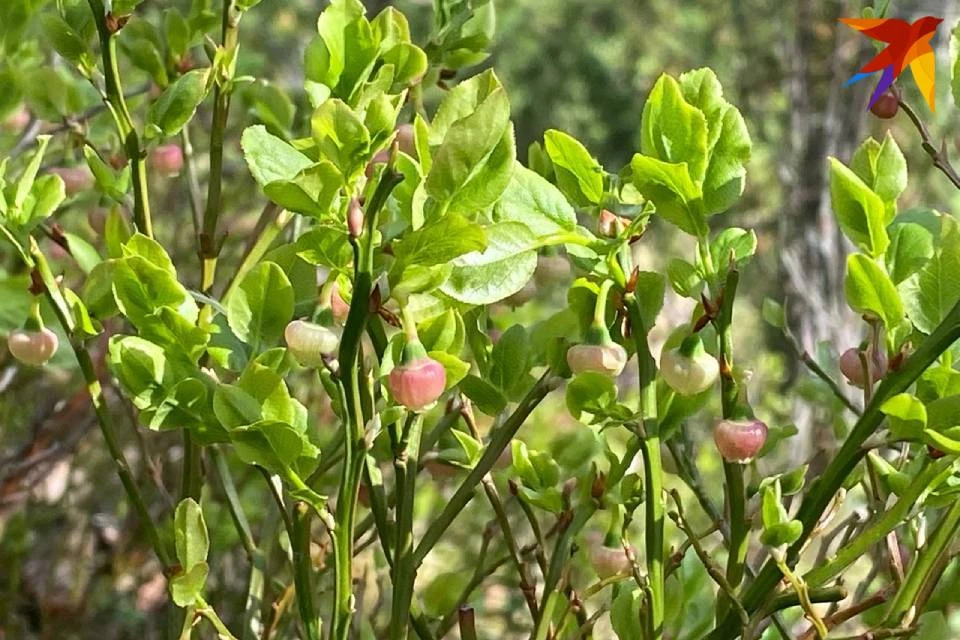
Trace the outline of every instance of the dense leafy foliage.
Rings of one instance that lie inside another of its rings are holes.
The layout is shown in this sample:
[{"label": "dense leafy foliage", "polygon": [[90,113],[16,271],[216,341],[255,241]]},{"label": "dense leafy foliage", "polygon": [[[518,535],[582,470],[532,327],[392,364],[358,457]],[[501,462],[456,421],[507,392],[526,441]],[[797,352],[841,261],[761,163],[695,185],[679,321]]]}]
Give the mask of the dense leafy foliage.
[{"label": "dense leafy foliage", "polygon": [[[635,107],[638,147],[625,166],[608,166],[571,134],[552,128],[519,153],[508,90],[486,62],[495,24],[494,3],[484,0],[435,0],[430,37],[415,43],[406,15],[390,6],[372,16],[359,0],[332,0],[303,49],[303,90],[294,96],[245,72],[238,33],[260,0],[197,1],[158,17],[136,1],[12,2],[1,11],[0,44],[33,78],[0,98],[0,112],[27,115],[14,149],[0,164],[0,219],[12,311],[9,351],[26,366],[63,367],[81,379],[137,524],[152,549],[173,607],[150,623],[189,637],[209,624],[220,637],[440,638],[458,626],[461,639],[476,638],[486,612],[475,594],[504,565],[520,633],[535,638],[579,638],[610,627],[619,638],[756,638],[795,626],[812,639],[853,620],[876,635],[909,635],[948,606],[935,587],[955,581],[960,375],[952,364],[960,331],[960,226],[949,214],[898,204],[908,185],[907,162],[894,136],[866,140],[850,158],[829,158],[830,199],[838,227],[851,244],[842,287],[850,310],[863,319],[862,337],[829,372],[808,356],[803,359],[853,418],[834,456],[816,470],[766,456],[797,429],[761,419],[751,402],[751,366],[758,353],[734,353],[740,298],[759,243],[754,231],[724,224],[744,192],[753,145],[746,121],[709,67],[660,76]],[[161,511],[151,507],[119,436],[123,413],[143,443],[180,441],[181,494]],[[232,156],[241,157],[264,209],[241,254],[231,254],[229,171]],[[245,556],[246,593],[223,593],[213,512],[231,525]],[[167,189],[192,212],[193,234],[164,234],[156,178],[183,171],[183,190]],[[466,538],[479,555],[456,557],[466,568],[436,572],[444,544],[481,503],[490,525]],[[526,438],[541,406],[572,416],[574,436]],[[562,295],[565,308],[530,320],[503,307],[523,307],[539,286]],[[649,267],[641,254],[654,232],[680,234],[684,249]],[[661,346],[652,333],[670,298],[690,301]],[[960,180],[908,104],[901,100],[938,167],[960,188]],[[18,37],[36,24],[61,63],[50,67]],[[703,484],[695,452],[723,470],[723,488]],[[376,574],[379,607],[365,602],[359,565]],[[785,331],[783,308],[770,299],[762,311],[769,324]],[[232,102],[248,109],[236,139],[228,139]],[[257,503],[254,509],[237,495],[237,478],[250,478]],[[838,370],[864,395],[854,403],[832,376]],[[698,415],[715,424],[713,438],[689,428]],[[210,130],[206,156],[194,153],[192,136]],[[244,600],[240,615],[224,615],[220,600]],[[91,212],[82,230],[67,217],[84,208]],[[868,516],[837,517],[858,500]],[[130,76],[146,83],[144,90],[124,92]],[[867,576],[857,571],[862,556],[872,563]]]}]

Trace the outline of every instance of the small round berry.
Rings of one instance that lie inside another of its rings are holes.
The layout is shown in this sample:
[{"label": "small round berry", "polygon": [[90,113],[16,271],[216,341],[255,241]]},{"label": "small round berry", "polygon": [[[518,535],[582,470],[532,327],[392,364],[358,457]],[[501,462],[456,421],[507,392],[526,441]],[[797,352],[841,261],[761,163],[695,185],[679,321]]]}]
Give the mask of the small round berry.
[{"label": "small round berry", "polygon": [[766,441],[768,430],[767,425],[758,419],[732,420],[720,419],[716,421],[714,431],[714,440],[717,448],[721,455],[726,461],[745,464],[752,460],[760,451]]},{"label": "small round berry", "polygon": [[620,375],[625,367],[628,357],[626,350],[620,345],[611,341],[606,344],[580,344],[572,346],[567,352],[567,363],[573,373],[592,372],[600,373],[613,377]]},{"label": "small round berry", "polygon": [[179,174],[183,166],[184,161],[182,148],[176,144],[165,144],[157,147],[150,152],[150,165],[157,171],[163,175],[168,176],[175,176]]},{"label": "small round berry", "polygon": [[29,330],[21,329],[11,332],[8,338],[8,348],[13,357],[25,364],[33,366],[41,366],[47,363],[57,351],[59,344],[59,339],[54,332],[46,328],[35,330]]},{"label": "small round berry", "polygon": [[426,355],[395,367],[390,373],[388,379],[388,386],[391,394],[398,403],[413,411],[419,411],[432,405],[444,393],[446,382],[446,375],[444,367],[437,361]]},{"label": "small round berry", "polygon": [[[864,388],[865,373],[860,356],[861,351],[856,348],[849,348],[839,357],[839,367],[841,372],[850,384],[859,388]],[[887,357],[884,350],[876,350],[872,347],[868,347],[867,351],[871,357],[871,374],[872,382],[876,383],[885,375],[887,368]]]},{"label": "small round berry", "polygon": [[53,167],[46,170],[50,174],[57,175],[63,180],[65,188],[65,192],[68,197],[86,190],[92,187],[94,182],[93,176],[87,168],[80,166],[74,166],[72,167]]},{"label": "small round berry", "polygon": [[716,380],[719,374],[719,366],[716,359],[705,351],[702,341],[697,334],[687,337],[680,346],[670,349],[666,349],[662,352],[660,360],[660,371],[666,383],[676,392],[682,395],[696,395],[708,389]]},{"label": "small round berry", "polygon": [[323,356],[333,354],[339,346],[339,338],[333,331],[321,325],[302,320],[295,320],[288,324],[284,333],[286,342],[291,354],[301,365],[308,367],[317,367],[323,365]]},{"label": "small round berry", "polygon": [[891,119],[897,114],[899,107],[899,100],[891,91],[887,91],[877,98],[876,102],[870,107],[870,111],[877,117],[883,119]]}]

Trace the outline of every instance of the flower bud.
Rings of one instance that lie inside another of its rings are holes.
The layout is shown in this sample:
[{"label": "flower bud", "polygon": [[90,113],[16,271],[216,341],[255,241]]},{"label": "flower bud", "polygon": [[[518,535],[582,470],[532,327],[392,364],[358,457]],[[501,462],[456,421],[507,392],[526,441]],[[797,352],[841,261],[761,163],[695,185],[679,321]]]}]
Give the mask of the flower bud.
[{"label": "flower bud", "polygon": [[585,334],[583,343],[569,348],[566,355],[567,363],[573,373],[594,372],[616,377],[622,372],[628,359],[628,354],[622,346],[613,341],[606,326],[599,319],[595,319]]},{"label": "flower bud", "polygon": [[389,373],[388,387],[393,398],[402,405],[413,411],[419,411],[433,404],[444,393],[446,382],[445,369],[439,362],[429,357],[420,342],[412,340],[404,348],[404,360]]},{"label": "flower bud", "polygon": [[726,461],[745,464],[754,458],[762,448],[767,438],[768,430],[766,423],[754,418],[739,420],[720,419],[716,421],[714,431],[714,440],[717,448],[721,455]]},{"label": "flower bud", "polygon": [[400,151],[412,157],[416,156],[415,137],[415,132],[413,124],[402,124],[396,128],[396,140]]},{"label": "flower bud", "polygon": [[176,144],[165,144],[154,148],[150,153],[150,163],[153,169],[166,176],[174,176],[178,175],[183,165],[183,152],[180,146]]},{"label": "flower bud", "polygon": [[614,238],[620,235],[626,229],[629,224],[629,220],[618,216],[607,209],[603,209],[599,215],[597,227],[598,235],[605,237]]},{"label": "flower bud", "polygon": [[25,364],[33,366],[42,366],[51,359],[58,349],[59,343],[57,335],[49,329],[41,327],[37,329],[19,329],[11,332],[8,338],[8,348],[13,357]]},{"label": "flower bud", "polygon": [[344,300],[340,294],[338,285],[333,284],[330,300],[330,306],[334,319],[341,324],[345,323],[349,314],[350,305]]},{"label": "flower bud", "polygon": [[521,306],[536,296],[537,290],[536,284],[531,280],[524,285],[521,289],[505,298],[504,302],[513,307]]},{"label": "flower bud", "polygon": [[20,132],[30,123],[31,117],[30,113],[25,107],[21,106],[7,116],[0,125],[0,129],[7,132],[16,133]]},{"label": "flower bud", "polygon": [[660,370],[664,380],[673,390],[682,395],[696,395],[708,389],[716,380],[719,374],[719,366],[716,359],[705,351],[700,335],[694,334],[686,338],[678,347],[671,349],[666,349],[662,352],[660,360]]},{"label": "flower bud", "polygon": [[551,284],[565,281],[569,278],[571,271],[570,263],[563,255],[544,255],[539,257],[535,273],[535,278],[538,285],[545,286]]},{"label": "flower bud", "polygon": [[927,447],[928,456],[932,459],[936,460],[945,456],[946,454],[945,452],[932,446],[928,444]]},{"label": "flower bud", "polygon": [[93,176],[87,168],[80,166],[74,166],[72,167],[52,167],[47,170],[48,173],[60,176],[64,183],[65,187],[65,192],[68,197],[88,189],[92,187],[94,179]]},{"label": "flower bud", "polygon": [[291,354],[304,367],[317,367],[323,365],[323,356],[334,353],[339,345],[339,338],[333,331],[321,325],[302,320],[295,320],[288,324],[284,333],[286,342]]},{"label": "flower bud", "polygon": [[574,374],[588,371],[600,373],[615,377],[623,371],[628,358],[627,351],[620,345],[612,342],[608,344],[601,345],[589,344],[580,344],[572,346],[567,352],[567,363]]},{"label": "flower bud", "polygon": [[599,577],[603,579],[622,573],[629,573],[632,569],[631,562],[622,546],[612,547],[604,545],[602,537],[597,534],[588,535],[588,553],[591,564]]},{"label": "flower bud", "polygon": [[891,119],[897,114],[899,106],[899,102],[897,97],[889,90],[882,94],[870,108],[870,111],[877,117],[883,119]]},{"label": "flower bud", "polygon": [[358,238],[363,234],[364,212],[358,199],[354,198],[349,205],[346,219],[348,231],[352,238]]},{"label": "flower bud", "polygon": [[[849,348],[840,356],[839,363],[840,371],[851,385],[860,388],[864,388],[865,372],[860,356],[861,351],[856,348]],[[872,382],[876,383],[885,375],[887,368],[887,357],[884,350],[876,350],[872,347],[867,347],[867,353],[872,356],[870,365]]]}]

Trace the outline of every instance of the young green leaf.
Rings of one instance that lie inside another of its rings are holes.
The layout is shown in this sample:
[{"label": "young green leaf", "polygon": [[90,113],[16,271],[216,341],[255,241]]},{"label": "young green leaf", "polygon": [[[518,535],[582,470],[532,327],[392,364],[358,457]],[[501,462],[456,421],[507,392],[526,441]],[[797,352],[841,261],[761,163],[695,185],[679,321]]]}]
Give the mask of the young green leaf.
[{"label": "young green leaf", "polygon": [[259,265],[248,273],[234,294],[227,300],[228,321],[231,328],[238,337],[249,344],[253,352],[257,352],[262,344],[272,344],[278,340],[287,324],[292,318],[294,302],[293,289],[285,273],[274,263],[266,262]]},{"label": "young green leaf", "polygon": [[888,275],[870,258],[861,254],[853,254],[848,257],[844,287],[847,301],[851,308],[862,314],[868,314],[880,319],[889,330],[897,326],[904,317],[904,311],[900,296]]}]

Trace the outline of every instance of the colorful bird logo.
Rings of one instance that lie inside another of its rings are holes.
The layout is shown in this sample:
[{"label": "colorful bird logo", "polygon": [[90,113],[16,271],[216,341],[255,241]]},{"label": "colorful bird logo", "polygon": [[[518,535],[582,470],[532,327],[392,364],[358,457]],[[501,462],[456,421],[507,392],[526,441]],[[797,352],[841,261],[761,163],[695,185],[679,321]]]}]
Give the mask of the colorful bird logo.
[{"label": "colorful bird logo", "polygon": [[845,83],[850,85],[881,70],[882,75],[872,96],[868,108],[872,106],[909,64],[915,81],[931,110],[935,110],[935,56],[930,44],[937,27],[944,20],[927,15],[910,24],[903,20],[890,18],[873,19],[841,18],[840,21],[874,39],[888,45]]}]

